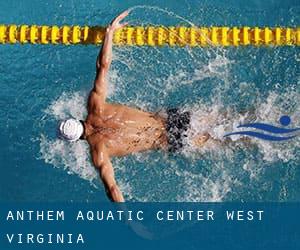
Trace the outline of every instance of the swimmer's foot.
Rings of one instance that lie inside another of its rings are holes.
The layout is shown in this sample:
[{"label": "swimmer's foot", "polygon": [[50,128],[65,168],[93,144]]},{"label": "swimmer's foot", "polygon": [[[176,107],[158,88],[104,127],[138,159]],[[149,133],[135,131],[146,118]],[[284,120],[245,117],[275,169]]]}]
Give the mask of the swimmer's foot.
[{"label": "swimmer's foot", "polygon": [[197,147],[201,147],[211,138],[209,134],[207,133],[200,135],[196,137],[193,141],[194,145]]}]

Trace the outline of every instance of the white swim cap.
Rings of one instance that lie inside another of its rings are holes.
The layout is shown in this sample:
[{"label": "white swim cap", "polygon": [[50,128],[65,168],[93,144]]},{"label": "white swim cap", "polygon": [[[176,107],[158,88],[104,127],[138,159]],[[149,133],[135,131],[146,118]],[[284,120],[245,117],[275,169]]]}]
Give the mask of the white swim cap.
[{"label": "white swim cap", "polygon": [[79,120],[71,118],[60,122],[59,127],[59,137],[65,140],[73,142],[78,140],[80,138],[84,131],[84,129],[83,125]]}]

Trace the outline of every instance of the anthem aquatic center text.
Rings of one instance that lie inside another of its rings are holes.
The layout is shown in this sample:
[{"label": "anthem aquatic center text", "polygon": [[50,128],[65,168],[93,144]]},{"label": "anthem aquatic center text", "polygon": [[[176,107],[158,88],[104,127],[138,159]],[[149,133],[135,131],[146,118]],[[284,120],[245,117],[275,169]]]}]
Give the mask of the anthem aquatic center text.
[{"label": "anthem aquatic center text", "polygon": [[106,222],[114,223],[117,221],[122,221],[129,224],[134,222],[130,221],[147,222],[166,223],[195,222],[208,221],[212,223],[219,220],[228,221],[240,221],[241,223],[249,221],[262,221],[264,216],[264,210],[215,210],[155,210],[150,214],[142,210],[78,210],[73,213],[69,213],[63,210],[11,210],[7,211],[5,219],[7,223],[15,226],[15,233],[11,230],[1,237],[6,238],[8,244],[86,244],[86,235],[82,232],[70,233],[72,232],[52,232],[54,231],[39,233],[37,232],[33,233],[27,230],[23,232],[18,231],[18,224],[23,223],[31,224],[36,222],[49,224],[54,223],[61,225],[70,221],[79,225],[79,230],[81,230],[80,223],[93,223],[93,225],[97,225],[96,223]]}]

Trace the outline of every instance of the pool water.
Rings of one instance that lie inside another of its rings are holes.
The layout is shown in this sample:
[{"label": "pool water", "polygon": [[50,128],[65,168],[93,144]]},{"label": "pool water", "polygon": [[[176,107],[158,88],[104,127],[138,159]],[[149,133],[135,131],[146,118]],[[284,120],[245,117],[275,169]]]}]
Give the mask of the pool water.
[{"label": "pool water", "polygon": [[[0,45],[0,83],[1,91],[0,106],[1,141],[0,160],[2,173],[0,179],[0,201],[107,201],[104,190],[97,174],[91,164],[88,147],[85,142],[78,142],[70,145],[56,138],[56,127],[58,120],[72,116],[83,119],[86,114],[86,98],[92,86],[95,73],[95,61],[100,47],[92,46],[82,46]],[[163,112],[169,107],[178,107],[192,111],[193,118],[191,134],[208,130],[214,138],[222,140],[224,133],[230,132],[241,123],[258,121],[277,125],[282,114],[292,117],[292,127],[300,127],[300,74],[299,70],[300,52],[299,47],[257,48],[251,47],[225,48],[183,48],[115,47],[109,82],[109,100],[155,112]],[[126,200],[133,201],[300,201],[300,135],[293,140],[277,143],[251,139],[249,143],[237,142],[228,144],[210,143],[198,150],[188,145],[181,154],[171,155],[164,152],[147,152],[113,159],[116,177]],[[120,12],[128,8],[133,9],[128,19],[131,25],[173,25],[284,26],[299,26],[300,12],[299,1],[234,1],[135,1],[62,1],[22,1],[13,0],[0,2],[0,23],[33,24],[105,25]],[[208,122],[201,122],[202,117],[211,117]]]}]

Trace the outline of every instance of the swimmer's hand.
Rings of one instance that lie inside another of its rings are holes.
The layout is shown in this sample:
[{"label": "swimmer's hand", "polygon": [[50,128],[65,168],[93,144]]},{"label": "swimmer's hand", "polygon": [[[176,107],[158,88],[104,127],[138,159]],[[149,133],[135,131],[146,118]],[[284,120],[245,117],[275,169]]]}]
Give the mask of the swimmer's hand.
[{"label": "swimmer's hand", "polygon": [[121,23],[120,23],[127,15],[128,17],[129,11],[127,10],[125,11],[115,18],[107,28],[107,32],[115,32],[115,31],[124,27],[129,24],[127,23],[129,22]]}]

